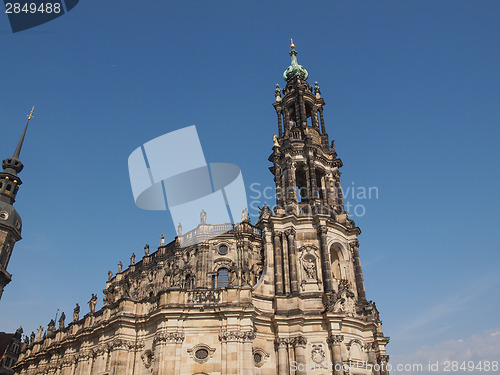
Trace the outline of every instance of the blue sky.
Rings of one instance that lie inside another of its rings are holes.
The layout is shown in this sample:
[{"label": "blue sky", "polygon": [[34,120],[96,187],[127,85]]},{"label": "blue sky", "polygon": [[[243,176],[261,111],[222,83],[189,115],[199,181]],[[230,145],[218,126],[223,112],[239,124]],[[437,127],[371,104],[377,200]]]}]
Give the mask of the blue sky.
[{"label": "blue sky", "polygon": [[84,1],[63,17],[31,30],[12,35],[6,16],[0,18],[1,61],[0,158],[11,156],[32,105],[37,107],[21,156],[25,169],[16,207],[24,219],[23,240],[16,245],[8,270],[14,275],[0,303],[0,331],[13,331],[22,323],[26,334],[49,322],[59,309],[69,315],[77,301],[86,314],[91,293],[99,292],[99,309],[108,269],[115,271],[120,260],[126,265],[132,252],[140,255],[145,242],[157,247],[162,232],[170,240],[176,234],[168,213],[139,210],[134,204],[127,171],[127,158],[136,147],[164,133],[196,124],[207,162],[230,162],[240,166],[250,196],[250,185],[273,186],[267,158],[271,152],[273,134],[278,131],[273,107],[275,83],[285,84],[281,75],[289,64],[289,37],[294,37],[300,63],[310,72],[309,83],[319,82],[325,102],[326,128],[344,163],[342,179],[343,187],[376,187],[379,195],[370,199],[347,199],[354,205],[361,204],[367,210],[363,216],[354,218],[362,230],[360,250],[368,298],[376,301],[384,323],[384,333],[392,338],[387,352],[396,359],[433,349],[448,347],[450,342],[477,346],[477,337],[493,337],[496,357],[500,356],[499,287],[498,202],[498,175],[500,123],[500,3],[496,1],[365,1],[177,2],[141,2],[124,0],[100,2]]}]

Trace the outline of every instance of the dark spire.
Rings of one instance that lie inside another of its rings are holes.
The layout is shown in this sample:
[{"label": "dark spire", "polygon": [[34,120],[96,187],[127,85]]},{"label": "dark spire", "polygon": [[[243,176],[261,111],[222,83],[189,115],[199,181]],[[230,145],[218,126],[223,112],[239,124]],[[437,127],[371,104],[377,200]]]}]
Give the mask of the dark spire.
[{"label": "dark spire", "polygon": [[28,119],[22,135],[12,157],[8,158],[3,161],[2,166],[5,172],[10,173],[16,175],[21,172],[24,167],[22,163],[19,159],[20,154],[25,137],[29,123],[33,116],[34,105],[28,116]]},{"label": "dark spire", "polygon": [[34,109],[34,105],[29,115],[28,116],[27,123],[24,130],[20,140],[17,146],[13,156],[15,158],[19,158],[21,150],[25,137],[29,123],[29,122],[33,116]]}]

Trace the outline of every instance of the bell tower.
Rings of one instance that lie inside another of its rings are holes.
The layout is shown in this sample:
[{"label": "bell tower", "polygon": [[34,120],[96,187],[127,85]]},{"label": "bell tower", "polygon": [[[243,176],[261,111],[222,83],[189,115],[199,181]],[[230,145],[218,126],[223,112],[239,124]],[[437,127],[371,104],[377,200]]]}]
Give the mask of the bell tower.
[{"label": "bell tower", "polygon": [[336,155],[334,142],[329,146],[329,138],[326,132],[323,111],[324,101],[317,81],[312,88],[307,81],[308,75],[307,69],[297,63],[297,52],[292,40],[290,55],[292,64],[285,70],[283,76],[286,82],[286,87],[282,91],[277,83],[275,93],[276,101],[273,105],[278,117],[278,136],[275,140],[272,154],[269,159],[274,164],[271,170],[275,177],[277,193],[277,205],[280,210],[302,216],[308,216],[318,213],[326,214],[334,218],[338,215],[345,215],[340,184],[340,174],[339,169],[342,165],[342,161]]},{"label": "bell tower", "polygon": [[[318,82],[311,86],[307,81],[309,73],[297,60],[297,52],[292,40],[290,48],[291,65],[282,74],[287,85],[282,89],[276,84],[274,108],[277,114],[278,134],[273,137],[273,151],[269,158],[276,187],[276,205],[273,213],[266,205],[261,211],[257,226],[262,229],[266,259],[264,286],[256,288],[255,294],[273,295],[275,336],[279,375],[288,374],[294,358],[298,361],[306,361],[303,351],[307,347],[311,352],[313,364],[325,360],[337,369],[331,372],[337,375],[345,373],[337,367],[356,359],[379,367],[377,375],[387,375],[387,357],[385,347],[390,340],[382,334],[382,325],[374,302],[367,300],[360,260],[358,236],[361,232],[344,208],[339,169],[343,166],[326,131],[323,109],[325,104]],[[292,322],[294,318],[298,319],[301,323]],[[353,368],[352,373],[360,372]]]},{"label": "bell tower", "polygon": [[21,150],[30,120],[33,116],[34,106],[29,115],[24,131],[12,157],[3,160],[2,164],[3,170],[0,174],[0,299],[2,295],[4,288],[11,280],[11,275],[7,270],[7,268],[15,243],[21,239],[22,222],[20,216],[13,206],[17,193],[22,182],[18,175],[23,170],[24,166],[19,158]]}]

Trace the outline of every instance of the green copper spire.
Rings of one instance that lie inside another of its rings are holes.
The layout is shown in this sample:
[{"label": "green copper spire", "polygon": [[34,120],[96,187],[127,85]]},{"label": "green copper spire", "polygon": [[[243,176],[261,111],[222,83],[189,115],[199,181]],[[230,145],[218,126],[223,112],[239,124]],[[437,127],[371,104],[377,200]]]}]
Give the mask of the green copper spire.
[{"label": "green copper spire", "polygon": [[308,77],[308,73],[306,69],[302,66],[298,64],[297,59],[297,51],[295,51],[295,46],[291,38],[291,43],[290,47],[291,49],[290,53],[291,59],[291,65],[287,68],[283,74],[284,81],[288,81],[295,77],[304,79],[305,81]]}]

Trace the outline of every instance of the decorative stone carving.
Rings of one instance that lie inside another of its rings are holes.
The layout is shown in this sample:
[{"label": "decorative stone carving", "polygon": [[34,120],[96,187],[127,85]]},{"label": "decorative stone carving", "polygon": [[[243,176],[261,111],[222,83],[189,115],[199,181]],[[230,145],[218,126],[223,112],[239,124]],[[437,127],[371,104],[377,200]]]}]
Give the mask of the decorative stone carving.
[{"label": "decorative stone carving", "polygon": [[311,359],[314,363],[318,364],[322,364],[325,361],[326,355],[322,345],[320,344],[313,344],[312,346],[311,355]]},{"label": "decorative stone carving", "polygon": [[47,332],[47,337],[51,338],[55,336],[56,330],[55,325],[55,321],[52,319],[51,319],[48,325]]},{"label": "decorative stone carving", "polygon": [[290,338],[278,338],[275,340],[275,344],[278,349],[281,348],[287,348],[290,342]]},{"label": "decorative stone carving", "polygon": [[249,221],[249,213],[247,208],[245,208],[242,212],[241,218],[241,222],[245,222]]},{"label": "decorative stone carving", "polygon": [[155,335],[155,336],[153,340],[153,345],[157,345],[159,343],[182,343],[184,340],[185,336],[183,332],[160,332]]},{"label": "decorative stone carving", "polygon": [[200,214],[200,223],[202,224],[206,224],[207,217],[207,213],[206,213],[203,208]]},{"label": "decorative stone carving", "polygon": [[37,332],[36,341],[40,341],[42,338],[43,331],[43,327],[41,326],[40,325]]},{"label": "decorative stone carving", "polygon": [[203,291],[197,291],[189,292],[188,299],[189,302],[195,304],[212,304],[210,303],[218,304],[220,301],[220,297],[221,291],[217,290],[205,290]]},{"label": "decorative stone carving", "polygon": [[115,349],[133,349],[137,348],[138,345],[136,345],[135,341],[115,338],[110,343],[110,347],[112,350]]},{"label": "decorative stone carving", "polygon": [[279,143],[278,142],[278,138],[276,134],[274,134],[273,139],[273,147],[280,147]]},{"label": "decorative stone carving", "polygon": [[251,285],[253,285],[257,284],[257,283],[260,278],[262,274],[263,267],[261,262],[258,262],[253,264],[250,270],[251,277],[252,281]]},{"label": "decorative stone carving", "polygon": [[73,321],[75,322],[79,320],[79,317],[80,307],[78,303],[76,303],[76,307],[74,308],[73,317]]},{"label": "decorative stone carving", "polygon": [[315,289],[308,289],[311,290],[318,290],[319,284],[322,284],[318,274],[318,268],[319,260],[316,254],[318,249],[314,246],[304,246],[299,249],[300,256],[299,257],[299,262],[301,266],[301,284],[302,290],[306,290],[308,284],[316,284]]},{"label": "decorative stone carving", "polygon": [[376,349],[376,342],[369,342],[364,344],[363,349],[366,351],[371,351]]},{"label": "decorative stone carving", "polygon": [[97,303],[97,295],[92,294],[92,296],[88,303],[89,305],[90,313],[92,313],[92,315],[95,311],[95,307]]},{"label": "decorative stone carving", "polygon": [[326,311],[340,313],[344,313],[354,316],[356,313],[356,304],[354,299],[355,295],[351,290],[350,284],[348,280],[341,280],[339,283],[339,289],[337,293],[328,294],[324,297],[323,301]]},{"label": "decorative stone carving", "polygon": [[255,331],[237,331],[239,330],[232,331],[224,330],[220,332],[219,336],[219,340],[222,342],[244,342],[253,341],[255,338]]},{"label": "decorative stone carving", "polygon": [[206,362],[213,357],[213,355],[216,349],[212,348],[205,344],[197,344],[192,348],[187,350],[188,353],[195,362],[200,363],[204,363]]},{"label": "decorative stone carving", "polygon": [[293,338],[295,339],[294,340],[293,345],[295,347],[305,347],[307,344],[307,339],[303,336],[297,336]]},{"label": "decorative stone carving", "polygon": [[260,348],[252,348],[252,353],[254,361],[255,366],[258,367],[262,367],[271,355],[266,352],[266,351]]},{"label": "decorative stone carving", "polygon": [[214,261],[214,265],[212,269],[214,271],[212,272],[217,272],[219,268],[226,268],[231,271],[231,270],[236,269],[236,265],[232,260],[225,258],[219,258]]},{"label": "decorative stone carving", "polygon": [[64,312],[63,311],[58,321],[59,323],[59,329],[64,329],[65,319],[66,317]]},{"label": "decorative stone carving", "polygon": [[377,360],[379,364],[388,363],[389,359],[389,356],[385,354],[380,354],[382,355],[378,355]]},{"label": "decorative stone carving", "polygon": [[148,369],[152,366],[154,357],[154,354],[150,349],[146,350],[141,354],[141,358],[145,367]]},{"label": "decorative stone carving", "polygon": [[316,265],[314,257],[304,257],[302,261],[302,262],[307,278],[316,280],[317,278]]},{"label": "decorative stone carving", "polygon": [[327,341],[328,345],[332,346],[333,345],[339,345],[343,342],[344,338],[344,336],[342,335],[329,335]]},{"label": "decorative stone carving", "polygon": [[260,209],[259,214],[259,221],[264,220],[268,220],[272,215],[273,214],[271,210],[267,205],[268,204],[264,204],[264,206]]}]

